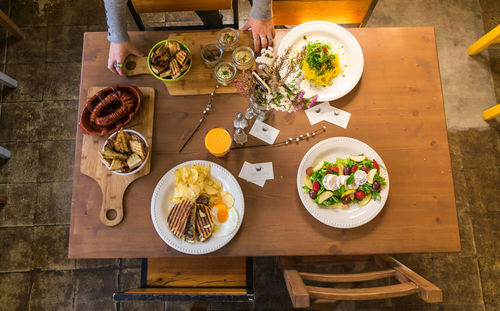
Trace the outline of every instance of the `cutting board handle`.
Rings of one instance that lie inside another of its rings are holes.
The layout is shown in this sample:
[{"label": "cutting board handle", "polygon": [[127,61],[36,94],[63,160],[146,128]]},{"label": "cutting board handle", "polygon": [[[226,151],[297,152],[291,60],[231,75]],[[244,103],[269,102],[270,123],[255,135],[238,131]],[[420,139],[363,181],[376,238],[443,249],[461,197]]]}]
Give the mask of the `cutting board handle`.
[{"label": "cutting board handle", "polygon": [[133,55],[130,55],[125,59],[124,64],[122,70],[127,76],[131,76],[145,74],[150,74],[150,72],[148,67],[147,58],[149,57],[145,56],[141,57]]},{"label": "cutting board handle", "polygon": [[118,225],[123,219],[123,195],[131,180],[123,183],[117,183],[113,184],[109,182],[105,185],[101,184],[101,188],[106,187],[108,189],[102,189],[103,194],[106,193],[106,195],[103,195],[103,200],[100,212],[100,221],[105,225],[110,227]]}]

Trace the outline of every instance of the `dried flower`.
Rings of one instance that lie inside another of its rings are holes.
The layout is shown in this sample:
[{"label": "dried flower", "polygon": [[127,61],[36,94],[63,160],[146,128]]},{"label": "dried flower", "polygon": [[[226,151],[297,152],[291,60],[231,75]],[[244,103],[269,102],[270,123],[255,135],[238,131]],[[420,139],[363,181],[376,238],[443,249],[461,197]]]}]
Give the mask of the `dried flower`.
[{"label": "dried flower", "polygon": [[236,90],[242,94],[244,96],[250,96],[251,91],[253,87],[253,80],[250,71],[243,71],[243,72],[237,75],[234,81],[234,85]]},{"label": "dried flower", "polygon": [[281,56],[275,56],[273,52],[273,48],[261,49],[261,55],[255,59],[259,70],[259,75],[265,82],[269,86],[270,92],[264,91],[253,79],[250,72],[239,74],[235,81],[235,87],[242,95],[252,97],[268,109],[274,109],[279,111],[294,112],[303,109],[310,101],[304,102],[304,96],[305,92],[300,89],[300,85],[303,80],[303,74],[299,66],[305,55],[302,50],[296,56],[291,56],[291,50],[287,49]]}]

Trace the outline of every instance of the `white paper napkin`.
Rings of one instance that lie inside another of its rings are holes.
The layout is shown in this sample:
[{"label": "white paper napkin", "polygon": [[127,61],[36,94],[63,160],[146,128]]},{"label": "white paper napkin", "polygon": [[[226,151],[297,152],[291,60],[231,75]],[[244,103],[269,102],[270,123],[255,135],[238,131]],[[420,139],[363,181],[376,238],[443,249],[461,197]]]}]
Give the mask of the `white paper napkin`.
[{"label": "white paper napkin", "polygon": [[256,120],[249,133],[251,135],[260,139],[269,144],[273,144],[277,137],[280,131],[280,130],[277,129],[265,123],[258,120]]},{"label": "white paper napkin", "polygon": [[270,179],[274,179],[274,175],[272,162],[258,163],[253,164],[245,161],[240,172],[238,176],[243,179],[244,179],[261,187],[265,185],[266,180]]}]

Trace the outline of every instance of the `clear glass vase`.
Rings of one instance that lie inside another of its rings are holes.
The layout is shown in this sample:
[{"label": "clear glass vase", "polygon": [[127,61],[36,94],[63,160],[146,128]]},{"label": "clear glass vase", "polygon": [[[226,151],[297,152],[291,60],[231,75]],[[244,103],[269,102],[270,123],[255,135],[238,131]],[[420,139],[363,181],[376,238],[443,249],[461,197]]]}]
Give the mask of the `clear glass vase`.
[{"label": "clear glass vase", "polygon": [[260,121],[264,121],[268,119],[272,114],[272,110],[270,110],[268,104],[259,99],[254,96],[250,96],[249,99],[249,106],[245,113],[245,118],[249,120],[255,118]]}]

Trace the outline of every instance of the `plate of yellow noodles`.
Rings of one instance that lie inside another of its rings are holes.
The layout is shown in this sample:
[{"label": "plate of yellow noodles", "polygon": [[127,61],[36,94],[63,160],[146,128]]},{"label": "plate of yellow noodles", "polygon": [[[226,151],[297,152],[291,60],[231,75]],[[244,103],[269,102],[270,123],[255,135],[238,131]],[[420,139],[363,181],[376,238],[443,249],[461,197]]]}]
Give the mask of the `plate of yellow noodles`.
[{"label": "plate of yellow noodles", "polygon": [[290,49],[290,63],[300,59],[299,67],[303,73],[303,80],[300,85],[301,89],[305,91],[305,96],[311,96],[318,95],[318,101],[328,101],[337,99],[349,93],[358,83],[362,75],[364,63],[363,53],[357,40],[349,31],[334,23],[323,21],[312,21],[297,26],[287,33],[279,46],[278,54],[283,55]]}]

